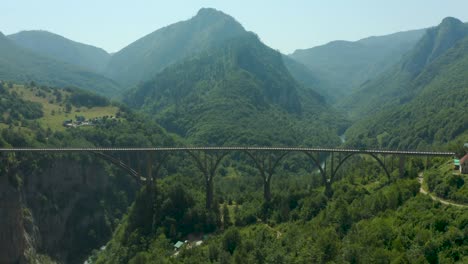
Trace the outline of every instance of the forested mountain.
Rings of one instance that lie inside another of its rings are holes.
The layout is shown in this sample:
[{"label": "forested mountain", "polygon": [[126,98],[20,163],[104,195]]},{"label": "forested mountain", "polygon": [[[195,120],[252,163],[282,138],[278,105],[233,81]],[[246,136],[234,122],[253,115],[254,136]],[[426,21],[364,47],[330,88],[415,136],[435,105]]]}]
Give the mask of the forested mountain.
[{"label": "forested mountain", "polygon": [[[86,154],[44,153],[40,155],[32,155],[28,153],[2,153],[0,173],[0,263],[82,263],[92,250],[101,246],[107,241],[132,202],[138,187],[135,180],[121,170],[91,153]],[[47,147],[100,146],[104,147],[127,146],[171,146],[175,144],[171,136],[153,122],[146,120],[126,107],[110,104],[106,98],[82,90],[55,88],[42,86],[20,85],[0,81],[0,148],[23,147]],[[85,117],[87,122],[94,120],[92,125],[72,128],[65,128],[61,123],[70,119],[77,120],[77,116]],[[136,169],[140,160],[135,156],[129,155],[125,162]]]},{"label": "forested mountain", "polygon": [[231,17],[217,10],[208,8],[204,8],[199,11],[197,15],[186,21],[179,22],[160,29],[136,41],[113,55],[107,69],[107,75],[112,78],[125,85],[130,86],[137,84],[139,82],[148,80],[167,66],[179,60],[209,48],[230,38],[246,34],[246,32],[240,24]]},{"label": "forested mountain", "polygon": [[110,55],[102,49],[92,46],[76,42],[55,34],[45,31],[33,30],[31,31],[22,31],[18,33],[6,36],[18,44],[18,45],[31,50],[39,54],[53,58],[59,61],[66,62],[97,73],[102,73],[107,65],[110,58]]},{"label": "forested mountain", "polygon": [[[74,42],[48,32],[28,31],[6,37],[0,33],[0,148],[23,147],[163,147],[196,146],[292,146],[378,148],[453,151],[462,156],[468,150],[462,146],[468,139],[468,27],[456,19],[446,17],[438,27],[364,39],[354,42],[338,41],[285,56],[263,44],[257,35],[247,31],[233,18],[217,10],[203,8],[193,18],[160,29],[136,41],[112,56],[97,48]],[[103,153],[44,153],[30,152],[0,153],[0,263],[87,263],[91,264],[124,263],[426,263],[468,263],[468,215],[465,207],[445,205],[424,194],[424,188],[454,203],[467,203],[468,176],[454,173],[452,158],[432,157],[429,164],[420,157],[406,157],[402,168],[386,155],[369,156],[365,153],[345,155],[325,153],[249,151],[223,153],[214,151],[153,151],[105,152],[114,158],[100,159]],[[120,95],[121,102],[113,102],[95,92],[111,96]],[[346,131],[346,142],[342,143],[339,136]],[[174,248],[177,241],[186,241],[180,247]],[[322,177],[321,170],[333,178]]]},{"label": "forested mountain", "polygon": [[74,86],[93,91],[105,95],[114,95],[119,91],[120,87],[114,81],[82,68],[63,62],[41,55],[37,54],[30,50],[21,47],[17,45],[11,40],[0,33],[0,79],[5,80],[21,82],[28,82],[33,81],[39,84],[62,86]]},{"label": "forested mountain", "polygon": [[[446,143],[458,137],[467,136],[468,124],[468,116],[466,112],[468,108],[468,45],[468,27],[454,18],[447,18],[437,27],[429,30],[412,51],[393,69],[360,91],[347,103],[347,107],[355,110],[355,114],[368,117],[353,125],[347,133],[350,140],[349,144],[409,149],[431,149]],[[383,109],[381,113],[373,114],[377,109]]]},{"label": "forested mountain", "polygon": [[334,96],[332,90],[328,88],[330,84],[326,82],[323,78],[321,78],[314,72],[308,68],[308,67],[286,55],[283,55],[283,60],[286,67],[294,79],[304,86],[306,88],[308,88],[318,92],[328,101],[333,101],[331,98]]},{"label": "forested mountain", "polygon": [[368,82],[348,98],[344,99],[341,105],[344,109],[349,110],[352,117],[365,116],[379,110],[389,106],[403,104],[411,100],[414,96],[419,94],[422,90],[435,75],[435,73],[426,73],[422,75],[426,69],[430,69],[431,64],[441,55],[451,48],[460,40],[468,36],[467,26],[460,21],[454,18],[445,18],[438,27],[428,29],[426,33],[413,49],[404,56],[397,64],[374,80]]},{"label": "forested mountain", "polygon": [[398,62],[402,55],[411,49],[424,34],[424,30],[412,30],[414,31],[401,32],[383,36],[373,37],[366,38],[355,42],[345,41],[334,41],[325,45],[303,50],[297,50],[289,56],[307,66],[323,83],[327,84],[329,91],[328,95],[333,99],[341,99],[345,96],[351,93],[353,89],[357,88],[363,83],[374,78],[381,73],[385,71]]},{"label": "forested mountain", "polygon": [[340,115],[327,105],[319,94],[298,84],[292,77],[284,65],[281,54],[263,45],[253,33],[246,36],[231,39],[220,45],[167,68],[151,81],[143,84],[129,93],[125,100],[132,107],[140,108],[152,115],[167,129],[200,144],[230,145],[241,144],[275,145],[280,144],[286,145],[315,144],[329,145],[338,143],[337,132],[348,125]]}]

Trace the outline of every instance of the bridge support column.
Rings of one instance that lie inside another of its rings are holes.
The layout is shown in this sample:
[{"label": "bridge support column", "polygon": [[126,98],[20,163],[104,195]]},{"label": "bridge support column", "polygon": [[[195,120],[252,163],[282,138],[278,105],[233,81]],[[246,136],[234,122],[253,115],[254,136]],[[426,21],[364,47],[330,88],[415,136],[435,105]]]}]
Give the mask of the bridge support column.
[{"label": "bridge support column", "polygon": [[214,192],[213,177],[212,177],[209,175],[205,175],[206,196],[206,204],[205,204],[207,209],[211,209],[212,208],[212,204],[214,197]]},{"label": "bridge support column", "polygon": [[332,180],[327,178],[326,163],[326,157],[324,160],[324,164],[323,168],[320,162],[321,161],[320,156],[321,156],[319,151],[317,154],[317,158],[316,156],[315,158],[312,152],[304,152],[313,162],[316,165],[319,170],[320,174],[322,178],[322,183],[324,184],[325,188],[325,195],[330,198],[333,194],[333,192],[331,186]]},{"label": "bridge support column", "polygon": [[213,180],[216,172],[222,159],[227,155],[227,152],[216,153],[209,155],[206,151],[202,151],[197,154],[192,151],[186,151],[195,161],[197,166],[203,174],[205,179],[206,195],[206,209],[212,209],[212,205],[214,197],[214,187]]},{"label": "bridge support column", "polygon": [[277,155],[272,154],[274,153],[261,153],[265,155],[262,155],[258,153],[256,155],[252,152],[246,151],[246,154],[251,157],[260,173],[263,180],[264,198],[265,202],[271,201],[271,180],[273,175],[276,168],[279,164],[282,159],[288,154],[288,152],[284,152]]},{"label": "bridge support column", "polygon": [[146,184],[146,189],[149,193],[152,205],[152,232],[156,231],[159,217],[158,213],[159,211],[159,206],[157,202],[157,196],[158,190],[157,183],[157,179],[159,176],[160,169],[161,169],[167,156],[166,154],[153,151],[147,151],[146,154],[147,161]]},{"label": "bridge support column", "polygon": [[400,178],[403,178],[405,175],[405,161],[406,157],[404,155],[400,155],[399,160],[399,174]]},{"label": "bridge support column", "polygon": [[264,182],[264,200],[268,202],[271,201],[271,185],[269,181],[267,180],[265,181]]}]

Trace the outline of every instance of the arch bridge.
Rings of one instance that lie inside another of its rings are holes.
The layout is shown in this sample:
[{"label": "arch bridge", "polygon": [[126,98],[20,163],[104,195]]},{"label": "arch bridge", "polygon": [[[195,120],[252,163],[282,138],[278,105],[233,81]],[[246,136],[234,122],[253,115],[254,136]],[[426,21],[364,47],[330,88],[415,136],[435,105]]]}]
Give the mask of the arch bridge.
[{"label": "arch bridge", "polygon": [[[243,153],[251,159],[262,177],[264,189],[264,199],[268,202],[271,198],[270,184],[273,174],[280,163],[287,155],[298,154],[305,155],[319,170],[322,182],[325,186],[325,191],[328,196],[332,195],[331,185],[335,181],[338,170],[351,156],[364,154],[368,155],[377,161],[390,180],[389,168],[394,166],[394,157],[399,157],[399,171],[401,176],[404,172],[405,158],[409,156],[417,156],[426,157],[426,167],[430,157],[453,157],[455,152],[417,151],[383,150],[361,149],[327,148],[283,147],[168,147],[131,148],[124,147],[106,148],[0,148],[0,153],[19,152],[44,152],[49,153],[60,152],[64,153],[81,152],[93,153],[97,156],[115,165],[136,179],[138,183],[153,186],[162,165],[169,154],[176,153],[187,153],[193,159],[199,170],[203,173],[206,187],[206,207],[211,208],[213,197],[213,180],[221,162],[230,153]],[[131,152],[143,153],[146,157],[146,174],[131,167],[131,165],[112,155],[114,153],[133,153]],[[386,162],[386,156],[391,156],[391,165]],[[327,169],[327,159],[330,164]]]}]

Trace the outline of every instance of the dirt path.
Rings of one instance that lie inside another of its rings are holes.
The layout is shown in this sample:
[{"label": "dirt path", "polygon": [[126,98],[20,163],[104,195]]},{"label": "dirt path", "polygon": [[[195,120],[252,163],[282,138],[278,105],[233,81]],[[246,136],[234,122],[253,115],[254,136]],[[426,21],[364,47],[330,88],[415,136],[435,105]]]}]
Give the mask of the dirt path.
[{"label": "dirt path", "polygon": [[468,208],[468,205],[461,204],[448,201],[440,198],[431,194],[423,188],[424,179],[422,171],[418,176],[418,180],[420,184],[420,193],[427,195],[429,195],[434,201],[438,201],[446,205],[450,205],[463,208]]},{"label": "dirt path", "polygon": [[277,230],[265,223],[265,225],[266,227],[274,232],[276,232],[276,238],[278,239],[280,238],[282,234],[281,232]]}]

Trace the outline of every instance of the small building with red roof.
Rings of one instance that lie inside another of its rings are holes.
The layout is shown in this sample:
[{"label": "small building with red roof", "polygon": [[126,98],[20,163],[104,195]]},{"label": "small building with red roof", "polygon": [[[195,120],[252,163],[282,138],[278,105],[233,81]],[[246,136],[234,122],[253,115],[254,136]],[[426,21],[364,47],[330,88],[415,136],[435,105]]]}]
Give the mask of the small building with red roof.
[{"label": "small building with red roof", "polygon": [[465,155],[465,156],[460,159],[460,165],[459,170],[460,168],[460,173],[464,174],[468,174],[468,154]]}]

